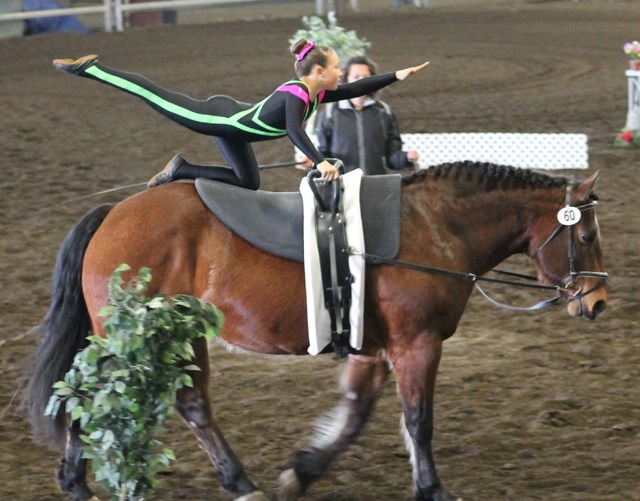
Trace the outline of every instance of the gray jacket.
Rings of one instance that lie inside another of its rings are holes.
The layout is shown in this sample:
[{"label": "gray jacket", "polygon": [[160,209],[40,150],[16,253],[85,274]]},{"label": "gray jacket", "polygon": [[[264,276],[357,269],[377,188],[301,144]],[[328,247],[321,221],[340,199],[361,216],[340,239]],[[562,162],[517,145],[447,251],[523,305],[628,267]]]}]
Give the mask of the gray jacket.
[{"label": "gray jacket", "polygon": [[324,157],[337,158],[343,161],[347,172],[360,167],[366,175],[385,174],[385,167],[397,170],[411,166],[406,153],[402,151],[402,143],[395,115],[386,103],[370,98],[365,102],[362,110],[356,111],[348,100],[325,105],[319,113],[316,124],[319,151]]}]

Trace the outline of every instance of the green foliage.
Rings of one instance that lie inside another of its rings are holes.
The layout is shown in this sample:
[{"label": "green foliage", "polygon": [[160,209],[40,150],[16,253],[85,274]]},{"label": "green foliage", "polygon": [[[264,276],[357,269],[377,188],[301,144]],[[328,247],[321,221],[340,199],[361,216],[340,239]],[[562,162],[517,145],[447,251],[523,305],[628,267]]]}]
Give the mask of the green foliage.
[{"label": "green foliage", "polygon": [[353,56],[364,55],[367,48],[371,47],[371,43],[364,38],[359,38],[354,30],[348,31],[337,24],[337,19],[333,13],[329,13],[327,17],[329,23],[327,27],[321,18],[316,16],[303,16],[302,21],[307,29],[298,29],[289,41],[292,44],[301,38],[305,38],[318,44],[327,46],[334,49],[342,62]]},{"label": "green foliage", "polygon": [[176,390],[194,384],[187,371],[200,370],[190,363],[194,354],[191,342],[201,336],[208,341],[218,334],[222,323],[222,315],[215,307],[192,296],[182,295],[169,298],[159,294],[150,298],[144,296],[153,277],[147,268],[140,269],[140,274],[125,285],[121,273],[130,269],[126,264],[115,269],[109,285],[109,304],[99,313],[104,319],[105,337],[89,336],[90,344],[76,356],[72,367],[62,380],[54,384],[54,392],[44,414],[55,416],[63,403],[72,420],[78,420],[83,433],[80,438],[87,444],[83,447],[83,457],[90,459],[97,481],[113,494],[112,499],[128,500],[143,499],[155,485],[154,475],[160,470],[166,469],[175,456],[171,450],[166,448],[155,437],[164,430],[163,423],[173,410]]}]

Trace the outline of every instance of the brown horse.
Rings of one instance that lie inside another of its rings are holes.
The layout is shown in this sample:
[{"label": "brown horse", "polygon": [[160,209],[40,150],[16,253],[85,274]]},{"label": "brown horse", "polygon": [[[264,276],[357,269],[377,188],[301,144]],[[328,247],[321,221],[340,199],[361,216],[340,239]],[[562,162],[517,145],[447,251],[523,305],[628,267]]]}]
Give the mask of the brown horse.
[{"label": "brown horse", "polygon": [[[85,481],[86,461],[81,456],[78,426],[68,426],[63,412],[55,421],[42,415],[54,383],[66,373],[76,352],[86,345],[87,331],[103,332],[97,312],[107,302],[107,283],[116,266],[127,262],[134,271],[145,265],[153,270],[152,292],[193,294],[219,307],[226,317],[221,337],[231,345],[254,353],[306,355],[308,346],[303,264],[266,253],[234,234],[206,209],[191,183],[173,183],[139,193],[113,206],[101,206],[88,213],[71,231],[60,250],[54,276],[52,304],[42,324],[46,334],[36,354],[35,371],[29,385],[30,416],[35,431],[66,448],[58,472],[59,487],[77,501],[93,497]],[[403,181],[401,196],[401,242],[399,260],[480,276],[513,254],[524,253],[535,262],[540,282],[557,285],[571,315],[593,319],[605,309],[607,295],[593,192],[598,173],[581,182],[509,167],[464,162],[431,168]],[[473,281],[452,274],[426,273],[388,263],[366,268],[365,335],[362,351],[348,357],[341,384],[342,396],[337,420],[306,448],[295,453],[292,468],[281,475],[279,499],[297,499],[327,470],[331,462],[361,431],[390,371],[394,370],[403,413],[403,429],[412,461],[415,500],[452,500],[457,498],[445,490],[437,474],[432,452],[434,386],[444,340],[454,334],[473,287]],[[194,347],[200,372],[194,373],[194,387],[179,391],[176,409],[196,434],[217,470],[223,487],[235,499],[265,499],[231,449],[213,419],[208,390],[209,364],[206,342],[198,341]],[[568,203],[581,208],[581,220],[573,226],[560,226],[556,214]]]}]

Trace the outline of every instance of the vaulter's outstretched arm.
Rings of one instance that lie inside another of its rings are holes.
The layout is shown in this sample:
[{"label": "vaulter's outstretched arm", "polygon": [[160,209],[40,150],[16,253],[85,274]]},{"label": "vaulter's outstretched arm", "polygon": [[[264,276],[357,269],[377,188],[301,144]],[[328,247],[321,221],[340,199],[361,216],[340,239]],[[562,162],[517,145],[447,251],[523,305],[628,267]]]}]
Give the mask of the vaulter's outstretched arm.
[{"label": "vaulter's outstretched arm", "polygon": [[423,70],[429,65],[429,61],[419,65],[392,72],[361,79],[350,83],[339,85],[337,89],[332,91],[327,90],[321,102],[334,102],[366,95],[370,94],[395,82],[405,80],[410,76]]}]

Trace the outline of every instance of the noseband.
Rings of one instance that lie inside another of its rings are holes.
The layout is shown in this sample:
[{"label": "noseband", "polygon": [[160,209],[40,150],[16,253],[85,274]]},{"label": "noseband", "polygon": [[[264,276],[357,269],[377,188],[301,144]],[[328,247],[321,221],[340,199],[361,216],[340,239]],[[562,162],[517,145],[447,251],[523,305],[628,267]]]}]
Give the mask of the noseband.
[{"label": "noseband", "polygon": [[575,286],[578,278],[595,278],[600,279],[598,283],[586,292],[581,291],[567,298],[569,302],[579,300],[602,287],[607,283],[609,276],[607,272],[585,271],[581,271],[577,269],[577,260],[574,233],[571,227],[578,223],[581,218],[581,213],[585,211],[595,209],[598,203],[595,199],[577,207],[572,207],[570,203],[571,185],[567,184],[565,196],[565,207],[558,212],[558,217],[559,225],[543,243],[538,248],[532,257],[538,256],[546,246],[558,236],[563,230],[567,229],[569,270],[569,276],[562,280],[559,285],[561,290],[568,291]]}]

